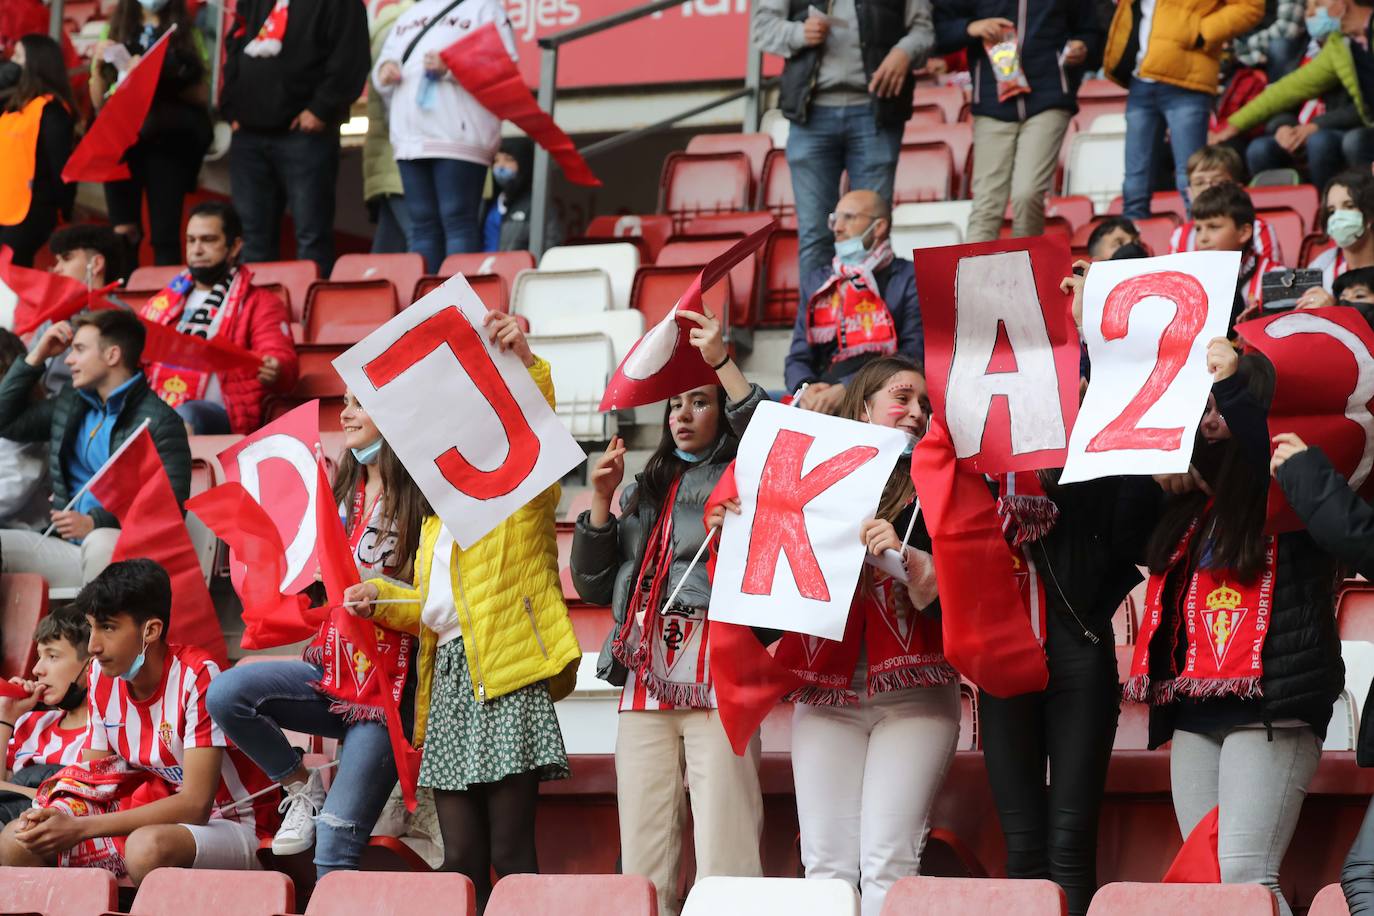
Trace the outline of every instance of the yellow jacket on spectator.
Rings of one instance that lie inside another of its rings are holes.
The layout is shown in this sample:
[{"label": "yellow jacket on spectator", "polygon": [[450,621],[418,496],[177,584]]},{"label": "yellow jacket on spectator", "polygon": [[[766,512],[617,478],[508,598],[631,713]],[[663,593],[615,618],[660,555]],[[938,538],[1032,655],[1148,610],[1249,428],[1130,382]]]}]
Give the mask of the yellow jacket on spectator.
[{"label": "yellow jacket on spectator", "polygon": [[[1229,40],[1250,30],[1263,19],[1265,0],[1155,0],[1144,58],[1140,63],[1138,75],[1143,78],[1211,94],[1219,92],[1219,58],[1222,48]],[[1114,81],[1126,87],[1135,71],[1141,42],[1137,12],[1139,4],[1124,0],[1118,5],[1109,30],[1105,54],[1105,72]]]},{"label": "yellow jacket on spectator", "polygon": [[[549,688],[555,701],[570,693],[582,655],[564,602],[558,569],[555,516],[561,488],[554,484],[466,550],[454,545],[451,567],[452,592],[462,633],[463,646],[476,698],[482,703],[541,680],[554,679]],[[442,525],[437,515],[428,517],[422,528],[420,545],[415,561],[415,588],[408,588],[380,579],[369,580],[378,588],[380,601],[407,599],[412,603],[378,604],[373,619],[387,627],[420,636],[420,646],[415,711],[414,745],[422,745],[428,715],[438,639],[434,632],[421,624],[421,612],[428,595],[435,548]],[[537,359],[529,372],[552,405],[553,393],[549,363]]]}]

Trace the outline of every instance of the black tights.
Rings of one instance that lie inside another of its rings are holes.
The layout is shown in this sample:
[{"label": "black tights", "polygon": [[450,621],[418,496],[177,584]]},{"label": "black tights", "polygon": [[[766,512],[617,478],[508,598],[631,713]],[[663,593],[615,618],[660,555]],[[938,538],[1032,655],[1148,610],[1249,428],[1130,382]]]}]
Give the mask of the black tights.
[{"label": "black tights", "polygon": [[499,877],[519,873],[536,873],[538,869],[535,840],[535,814],[538,797],[539,775],[537,770],[507,777],[499,782],[473,785],[466,791],[435,790],[434,795],[444,848],[443,870],[466,874],[475,884],[478,912],[482,912],[491,893],[491,873],[493,869]]},{"label": "black tights", "polygon": [[[1050,678],[1045,691],[1002,700],[979,693],[979,719],[984,758],[1007,847],[1007,875],[1012,878],[1048,878],[1059,884],[1067,893],[1069,914],[1084,914],[1097,887],[1096,866],[1097,826],[1119,711],[1119,690],[1113,645],[1107,641],[1091,646],[1079,632],[1061,624],[1052,608],[1049,615],[1047,651]],[[1045,785],[1047,759],[1051,775],[1050,786]]]}]

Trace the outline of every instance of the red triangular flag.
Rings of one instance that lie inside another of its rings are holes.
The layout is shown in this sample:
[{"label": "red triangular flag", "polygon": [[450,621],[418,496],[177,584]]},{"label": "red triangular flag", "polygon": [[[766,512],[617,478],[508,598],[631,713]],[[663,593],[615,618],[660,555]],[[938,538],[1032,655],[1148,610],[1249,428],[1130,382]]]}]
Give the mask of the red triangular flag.
[{"label": "red triangular flag", "polygon": [[285,553],[277,526],[267,512],[240,483],[234,481],[215,487],[188,500],[186,507],[229,546],[237,560],[252,572],[234,584],[243,604],[244,631],[241,644],[244,649],[258,650],[288,645],[314,636],[327,615],[325,609],[311,609],[305,595],[283,595],[278,586],[286,567]]},{"label": "red triangular flag", "polygon": [[1044,653],[1035,636],[1015,579],[1013,554],[1003,535],[993,496],[981,474],[961,468],[942,419],[936,417],[912,454],[911,473],[932,540],[934,561],[939,587],[944,651],[952,666],[979,687],[998,698],[1043,690],[1049,678]]},{"label": "red triangular flag", "polygon": [[[653,403],[701,386],[719,384],[716,374],[689,341],[689,332],[697,324],[679,316],[679,312],[688,311],[705,314],[701,295],[727,275],[732,268],[762,247],[775,225],[770,221],[744,238],[709,262],[692,282],[669,314],[635,343],[607,384],[599,410],[603,412]],[[724,322],[727,316],[715,316]]]},{"label": "red triangular flag", "polygon": [[485,108],[500,118],[513,122],[549,153],[560,166],[568,180],[579,185],[595,187],[602,185],[566,133],[539,107],[522,78],[494,23],[488,24],[472,32],[441,52],[441,57],[459,83]]},{"label": "red triangular flag", "polygon": [[[363,651],[374,670],[386,670],[378,654],[371,623],[355,616],[342,606],[344,589],[361,581],[337,509],[331,499],[316,499],[317,550],[333,622],[344,636]],[[376,703],[384,712],[390,741],[397,766],[398,778],[407,810],[415,811],[420,753],[407,740],[396,703],[389,687],[379,678],[372,678],[370,682],[377,694]],[[318,486],[320,494],[331,493],[324,465],[321,461],[318,465]]]},{"label": "red triangular flag", "polygon": [[111,559],[149,558],[164,566],[171,580],[173,600],[168,642],[198,647],[209,653],[221,667],[227,666],[227,653],[220,625],[199,563],[161,459],[146,426],[129,438],[93,478],[88,490],[105,508],[120,520],[121,530]]},{"label": "red triangular flag", "polygon": [[63,321],[85,308],[115,307],[104,296],[119,284],[113,283],[99,289],[87,289],[82,283],[65,276],[12,264],[13,251],[7,246],[0,246],[0,281],[14,293],[19,300],[15,310],[12,330],[20,336],[27,335],[47,321]]},{"label": "red triangular flag", "polygon": [[62,181],[69,183],[82,181],[105,182],[131,178],[128,166],[123,161],[125,154],[138,140],[140,131],[147,117],[157,87],[173,27],[168,29],[129,72],[116,90],[106,101],[90,128],[72,152],[62,172]]},{"label": "red triangular flag", "polygon": [[[749,626],[713,621],[710,626],[709,642],[711,678],[714,684],[720,720],[735,753],[743,757],[751,740],[769,713],[787,693],[802,686],[801,680],[780,664],[761,644]],[[708,498],[704,514],[708,517],[715,506],[738,495],[732,461]],[[708,571],[713,579],[717,552],[713,543],[708,562]]]},{"label": "red triangular flag", "polygon": [[1221,884],[1218,853],[1219,807],[1214,807],[1196,826],[1185,840],[1177,855],[1162,879],[1163,883]]},{"label": "red triangular flag", "polygon": [[162,364],[218,373],[224,375],[233,374],[256,373],[262,362],[261,358],[220,336],[208,339],[192,334],[183,333],[172,327],[154,322],[138,316],[147,333],[143,357],[144,364]]}]

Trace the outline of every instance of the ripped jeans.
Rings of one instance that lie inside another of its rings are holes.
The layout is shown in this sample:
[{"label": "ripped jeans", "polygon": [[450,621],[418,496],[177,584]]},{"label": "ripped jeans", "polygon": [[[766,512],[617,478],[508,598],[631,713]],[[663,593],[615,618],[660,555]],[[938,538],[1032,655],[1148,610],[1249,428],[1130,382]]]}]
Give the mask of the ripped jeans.
[{"label": "ripped jeans", "polygon": [[[293,773],[301,762],[297,751],[283,734],[282,728],[342,740],[339,764],[316,824],[315,864],[319,878],[336,869],[356,869],[376,821],[397,781],[395,762],[384,723],[366,721],[349,723],[343,716],[330,710],[331,700],[310,686],[322,676],[321,668],[302,660],[239,665],[222,673],[212,681],[206,697],[209,713],[222,732],[276,782]],[[413,677],[400,711],[408,729],[413,717]]]}]

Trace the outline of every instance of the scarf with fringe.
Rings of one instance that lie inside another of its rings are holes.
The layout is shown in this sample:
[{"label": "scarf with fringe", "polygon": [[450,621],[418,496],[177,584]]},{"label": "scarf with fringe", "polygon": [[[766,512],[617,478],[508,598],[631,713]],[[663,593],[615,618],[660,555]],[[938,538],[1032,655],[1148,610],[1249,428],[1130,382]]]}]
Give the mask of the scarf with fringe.
[{"label": "scarf with fringe", "polygon": [[832,366],[865,354],[892,355],[897,352],[897,329],[874,275],[893,262],[894,256],[889,240],[884,240],[872,249],[861,263],[854,265],[843,264],[837,257],[833,262],[832,275],[809,299],[806,307],[807,341],[812,345],[836,342],[836,349],[831,359]]},{"label": "scarf with fringe", "polygon": [[[41,784],[36,794],[34,808],[54,808],[75,818],[128,810],[171,795],[172,787],[149,771],[134,767],[122,758],[112,755],[63,768]],[[96,867],[106,869],[120,879],[128,874],[123,855],[126,837],[97,837],[81,841],[75,846],[58,854],[58,866],[63,867]]]},{"label": "scarf with fringe", "polygon": [[[1201,524],[1201,516],[1194,519],[1170,556],[1166,570],[1149,576],[1142,630],[1137,639],[1125,696],[1136,701],[1165,704],[1181,695],[1202,699],[1235,696],[1247,699],[1262,697],[1262,651],[1269,627],[1276,566],[1277,542],[1273,536],[1266,538],[1264,568],[1252,583],[1241,583],[1231,570],[1200,565],[1188,575],[1186,556]],[[1151,646],[1162,631],[1168,634],[1168,670],[1166,678],[1151,683]],[[1186,642],[1182,671],[1177,664],[1179,641]],[[1169,581],[1175,571],[1187,576],[1171,588]]]},{"label": "scarf with fringe", "polygon": [[1035,636],[1043,648],[1047,631],[1047,603],[1045,585],[1027,545],[1043,538],[1051,532],[1059,517],[1059,508],[1046,494],[1035,472],[1013,472],[997,476],[998,494],[996,510],[1001,522],[1003,535],[1013,552],[1014,575]]}]

